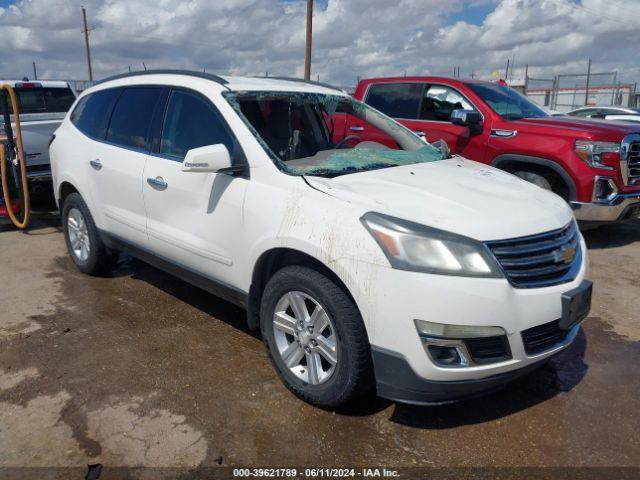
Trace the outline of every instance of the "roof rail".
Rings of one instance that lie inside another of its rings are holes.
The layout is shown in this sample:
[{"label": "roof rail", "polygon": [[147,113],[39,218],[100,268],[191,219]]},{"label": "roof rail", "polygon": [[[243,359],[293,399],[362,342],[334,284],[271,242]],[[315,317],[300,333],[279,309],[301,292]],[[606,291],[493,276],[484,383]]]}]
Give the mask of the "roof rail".
[{"label": "roof rail", "polygon": [[279,76],[257,76],[253,78],[262,78],[280,80],[309,84],[343,92],[341,88],[325,83],[297,78],[293,77]]},{"label": "roof rail", "polygon": [[105,82],[123,78],[132,77],[143,75],[162,74],[168,74],[189,76],[201,78],[213,81],[221,85],[225,85],[229,82],[223,78],[219,76],[203,72],[185,70],[171,69],[159,69],[155,70],[147,70],[132,72],[128,72],[105,78],[95,83],[97,85]]}]

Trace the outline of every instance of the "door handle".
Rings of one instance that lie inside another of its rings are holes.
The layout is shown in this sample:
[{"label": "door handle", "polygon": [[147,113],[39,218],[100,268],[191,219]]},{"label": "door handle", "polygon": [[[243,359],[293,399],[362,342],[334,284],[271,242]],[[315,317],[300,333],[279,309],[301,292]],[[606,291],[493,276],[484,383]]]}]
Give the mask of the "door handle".
[{"label": "door handle", "polygon": [[168,187],[168,183],[161,177],[159,176],[154,178],[152,177],[147,178],[147,183],[157,190],[164,190]]},{"label": "door handle", "polygon": [[362,126],[351,126],[350,129],[351,131],[356,132],[362,132],[366,129]]},{"label": "door handle", "polygon": [[89,162],[91,166],[92,167],[96,170],[101,170],[102,166],[100,159],[94,159],[96,160],[92,160]]},{"label": "door handle", "polygon": [[420,130],[414,130],[414,134],[415,132],[419,137],[424,138],[426,138],[426,133],[424,131]]}]

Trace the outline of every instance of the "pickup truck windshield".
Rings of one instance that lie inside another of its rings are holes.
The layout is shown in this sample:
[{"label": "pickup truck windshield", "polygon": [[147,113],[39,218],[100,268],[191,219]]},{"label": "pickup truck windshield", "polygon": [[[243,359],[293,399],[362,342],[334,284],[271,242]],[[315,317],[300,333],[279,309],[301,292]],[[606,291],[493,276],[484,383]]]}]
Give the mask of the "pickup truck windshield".
[{"label": "pickup truck windshield", "polygon": [[[241,117],[280,169],[292,175],[334,176],[382,168],[441,160],[444,156],[440,150],[428,144],[408,129],[374,109],[347,96],[291,92],[226,92],[225,97]],[[353,117],[365,124],[362,129],[374,129],[387,135],[395,141],[399,149],[393,149],[378,142],[363,141],[355,134],[345,134],[346,122]]]},{"label": "pickup truck windshield", "polygon": [[50,88],[46,87],[24,88],[19,87],[14,89],[17,95],[21,114],[38,113],[62,113],[67,112],[75,100],[73,92],[68,88]]},{"label": "pickup truck windshield", "polygon": [[550,116],[547,113],[532,102],[526,97],[518,92],[508,87],[499,85],[490,84],[468,83],[467,86],[472,90],[499,115],[506,120],[516,120],[524,118],[542,118]]}]

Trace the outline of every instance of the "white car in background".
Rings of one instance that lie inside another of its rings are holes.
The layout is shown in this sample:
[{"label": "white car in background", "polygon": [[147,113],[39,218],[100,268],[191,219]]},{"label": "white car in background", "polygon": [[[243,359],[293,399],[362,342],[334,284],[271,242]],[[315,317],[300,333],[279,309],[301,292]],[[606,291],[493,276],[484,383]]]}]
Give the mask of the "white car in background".
[{"label": "white car in background", "polygon": [[[403,402],[428,404],[454,400],[495,388],[535,368],[574,340],[590,306],[591,283],[587,279],[587,250],[569,206],[560,197],[502,171],[457,156],[450,157],[388,117],[332,87],[288,79],[224,77],[186,71],[149,71],[110,78],[83,92],[57,132],[50,149],[55,188],[69,254],[81,272],[102,274],[114,267],[118,251],[125,251],[248,310],[248,327],[260,328],[272,363],[287,387],[308,402],[331,409],[377,387],[378,395]],[[397,150],[372,141],[361,142],[356,132],[336,143],[334,113],[351,115],[362,124],[396,140]],[[236,356],[232,345],[221,338],[216,347]]]},{"label": "white car in background", "polygon": [[611,107],[585,107],[568,112],[567,115],[585,118],[609,120],[614,121],[622,121],[627,122],[640,123],[640,109],[613,106]]}]

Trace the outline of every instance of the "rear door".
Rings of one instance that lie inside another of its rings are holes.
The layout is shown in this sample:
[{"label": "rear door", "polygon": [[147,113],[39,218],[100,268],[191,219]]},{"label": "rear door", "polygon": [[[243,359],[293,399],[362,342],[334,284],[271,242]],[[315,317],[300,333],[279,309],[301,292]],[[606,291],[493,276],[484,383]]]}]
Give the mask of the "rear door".
[{"label": "rear door", "polygon": [[170,93],[162,123],[159,143],[150,156],[145,167],[143,189],[147,211],[150,246],[155,253],[183,267],[210,278],[225,279],[230,277],[229,271],[237,261],[237,239],[242,223],[242,206],[248,179],[223,173],[197,172],[182,172],[182,163],[187,152],[191,149],[209,145],[223,144],[227,147],[234,163],[244,162],[242,152],[229,127],[211,100],[192,90],[175,88]]},{"label": "rear door", "polygon": [[148,247],[148,239],[146,229],[146,214],[143,197],[142,184],[143,173],[149,150],[149,135],[152,118],[156,109],[162,105],[162,100],[167,91],[165,87],[149,86],[121,87],[110,119],[104,140],[95,143],[89,157],[85,159],[90,175],[94,208],[99,209],[106,229],[110,234],[141,247]]},{"label": "rear door", "polygon": [[[368,105],[393,118],[404,125],[413,130],[421,128],[413,124],[417,117],[424,85],[410,82],[400,82],[398,83],[385,83],[371,84],[365,93],[364,100]],[[392,148],[398,148],[396,142],[390,137],[375,127],[354,116],[348,115],[346,135],[355,135],[362,141],[375,141],[386,145]]]}]

